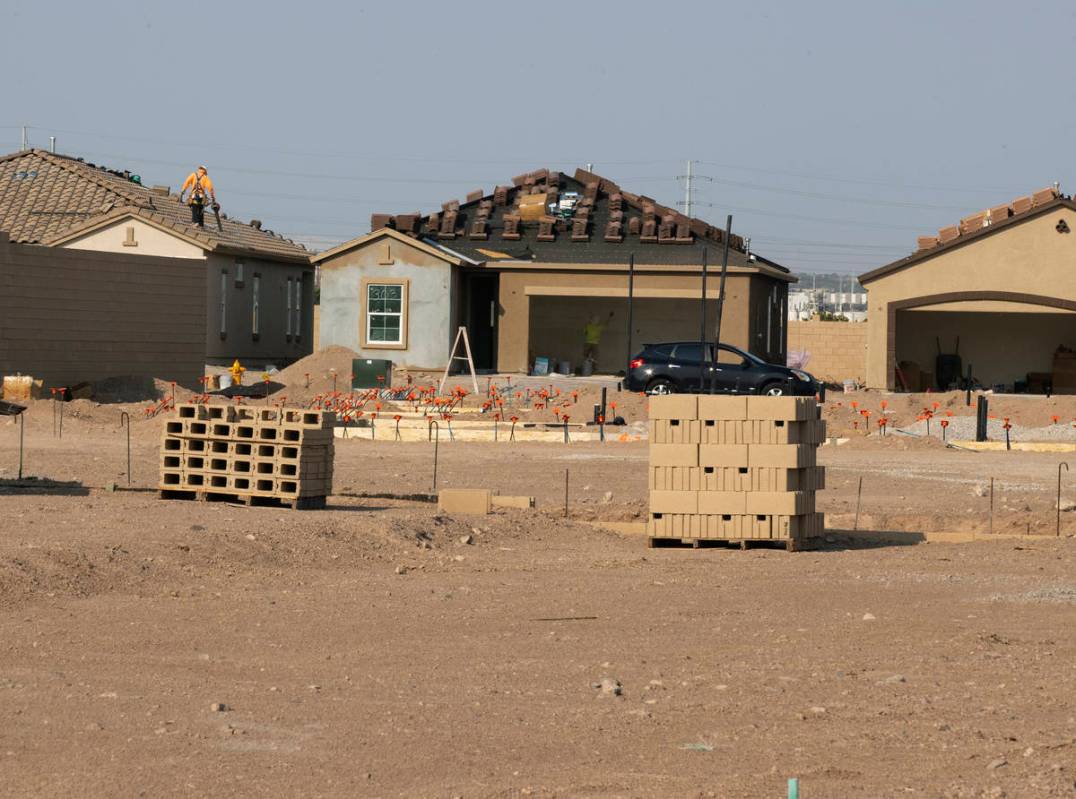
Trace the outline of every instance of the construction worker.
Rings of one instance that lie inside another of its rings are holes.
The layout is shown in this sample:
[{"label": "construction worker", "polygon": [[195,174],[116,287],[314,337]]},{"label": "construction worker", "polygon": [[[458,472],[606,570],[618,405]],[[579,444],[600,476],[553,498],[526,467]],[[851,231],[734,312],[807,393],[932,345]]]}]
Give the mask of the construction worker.
[{"label": "construction worker", "polygon": [[192,223],[204,228],[204,214],[205,206],[210,202],[215,206],[217,205],[213,183],[209,177],[205,166],[201,165],[188,176],[181,189],[179,199],[182,204],[183,196],[189,189],[191,193],[188,202],[191,209]]},{"label": "construction worker", "polygon": [[583,329],[584,337],[584,341],[583,356],[585,361],[589,360],[596,363],[597,359],[598,351],[603,331],[615,313],[611,311],[607,320],[602,321],[598,315],[593,315]]}]

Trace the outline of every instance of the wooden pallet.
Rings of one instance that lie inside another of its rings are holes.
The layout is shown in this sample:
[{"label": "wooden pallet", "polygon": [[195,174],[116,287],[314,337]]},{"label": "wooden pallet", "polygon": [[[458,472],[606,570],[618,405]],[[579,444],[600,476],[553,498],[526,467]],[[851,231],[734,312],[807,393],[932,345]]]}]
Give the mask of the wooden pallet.
[{"label": "wooden pallet", "polygon": [[281,507],[290,508],[294,510],[306,510],[325,509],[327,497],[323,496],[306,496],[294,498],[284,498],[268,495],[245,494],[241,493],[194,490],[177,490],[170,488],[159,488],[159,495],[160,499],[190,500],[208,502],[228,502],[239,503],[251,506]]},{"label": "wooden pallet", "polygon": [[779,548],[791,552],[817,548],[821,539],[817,538],[771,539],[728,539],[706,538],[672,538],[650,537],[646,540],[648,548],[737,548],[743,550],[750,548]]}]

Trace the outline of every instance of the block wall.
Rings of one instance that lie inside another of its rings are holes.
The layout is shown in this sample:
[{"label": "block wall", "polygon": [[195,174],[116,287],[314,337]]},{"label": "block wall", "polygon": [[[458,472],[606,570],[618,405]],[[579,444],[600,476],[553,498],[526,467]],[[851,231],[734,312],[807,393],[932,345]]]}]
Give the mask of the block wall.
[{"label": "block wall", "polygon": [[790,321],[788,329],[788,353],[806,351],[810,356],[804,369],[825,382],[840,382],[847,379],[865,382],[866,373],[867,345],[869,322],[830,322],[811,320],[807,321]]}]

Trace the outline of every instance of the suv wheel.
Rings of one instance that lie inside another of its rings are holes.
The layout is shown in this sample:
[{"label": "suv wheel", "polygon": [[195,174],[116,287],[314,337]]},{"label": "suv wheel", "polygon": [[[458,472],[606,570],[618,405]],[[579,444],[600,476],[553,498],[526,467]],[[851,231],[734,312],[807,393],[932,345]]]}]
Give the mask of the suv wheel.
[{"label": "suv wheel", "polygon": [[785,387],[781,382],[770,382],[763,386],[759,393],[763,395],[772,396],[784,396],[786,392]]},{"label": "suv wheel", "polygon": [[675,385],[667,378],[656,378],[647,385],[647,393],[653,395],[666,395],[676,393]]}]

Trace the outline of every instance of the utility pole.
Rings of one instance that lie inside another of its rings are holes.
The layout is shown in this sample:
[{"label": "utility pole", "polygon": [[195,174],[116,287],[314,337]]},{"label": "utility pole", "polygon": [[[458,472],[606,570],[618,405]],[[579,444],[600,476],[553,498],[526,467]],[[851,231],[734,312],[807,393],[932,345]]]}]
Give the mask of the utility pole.
[{"label": "utility pole", "polygon": [[712,178],[707,176],[695,175],[693,167],[695,161],[689,159],[686,162],[686,170],[684,175],[677,176],[677,180],[683,180],[685,183],[685,195],[684,200],[677,202],[677,205],[682,208],[686,216],[691,217],[694,204],[695,181],[699,179],[712,181]]}]

